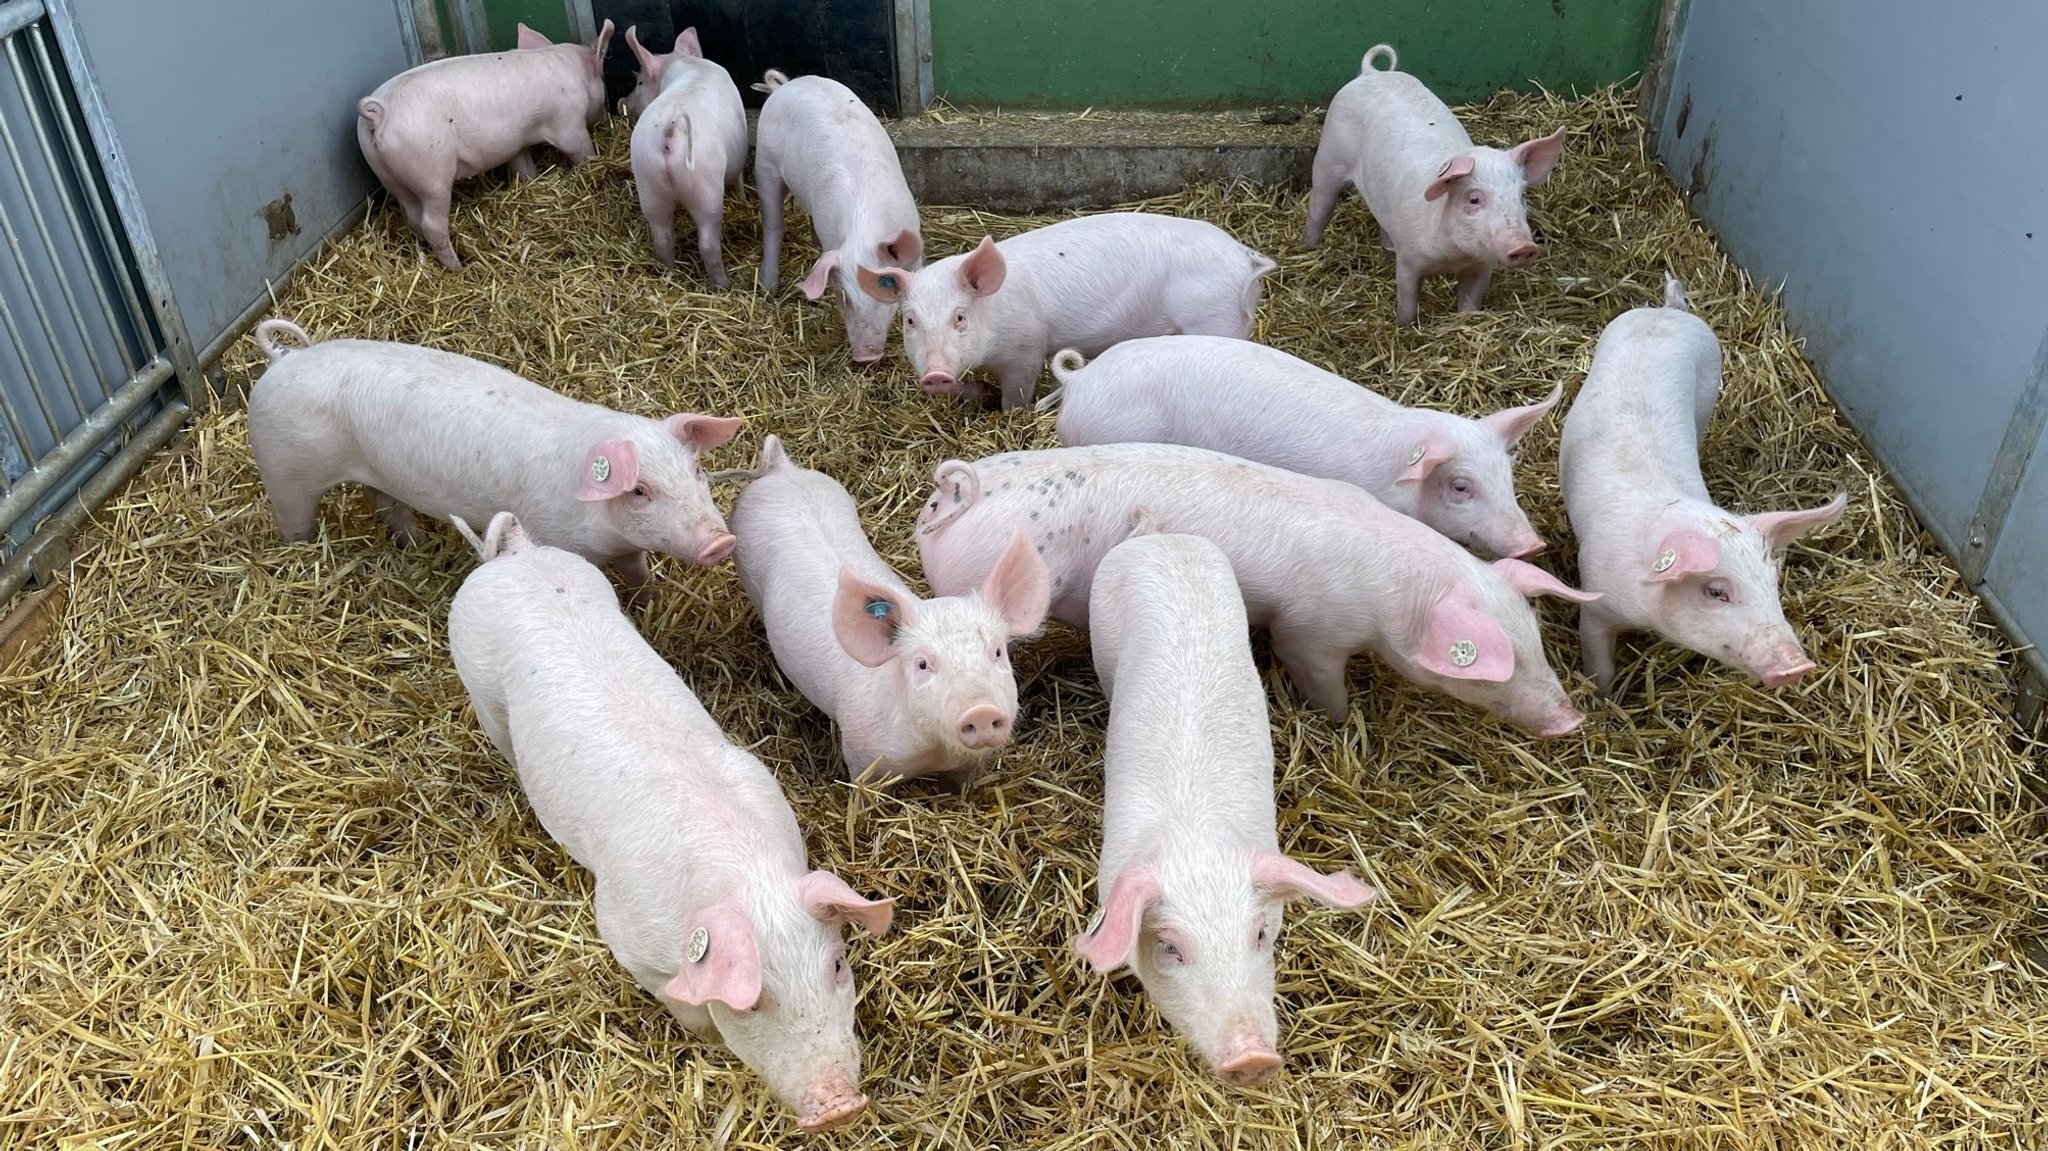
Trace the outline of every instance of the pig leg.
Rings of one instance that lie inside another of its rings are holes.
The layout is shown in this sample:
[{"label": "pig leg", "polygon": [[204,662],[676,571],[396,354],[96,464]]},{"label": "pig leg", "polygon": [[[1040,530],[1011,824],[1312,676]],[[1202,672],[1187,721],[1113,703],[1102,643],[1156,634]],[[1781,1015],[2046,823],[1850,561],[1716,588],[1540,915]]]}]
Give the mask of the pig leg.
[{"label": "pig leg", "polygon": [[1333,156],[1329,158],[1319,149],[1312,170],[1312,185],[1308,201],[1307,220],[1301,239],[1301,247],[1312,248],[1319,245],[1322,235],[1344,191],[1350,166],[1338,162]]},{"label": "pig leg", "polygon": [[1594,681],[1603,694],[1611,693],[1615,672],[1614,652],[1616,636],[1621,629],[1614,620],[1591,605],[1581,605],[1579,623],[1583,670]]},{"label": "pig leg", "polygon": [[626,603],[631,608],[642,608],[652,601],[652,593],[648,586],[651,578],[645,551],[636,551],[613,559],[610,564],[627,592]]},{"label": "pig leg", "polygon": [[577,118],[562,126],[548,142],[568,158],[572,167],[579,167],[594,156],[595,149],[588,125]]},{"label": "pig leg", "polygon": [[462,263],[453,246],[450,231],[450,219],[452,188],[446,184],[421,194],[421,212],[418,227],[431,252],[439,263],[448,270],[461,270]]},{"label": "pig leg", "polygon": [[1491,266],[1482,265],[1459,275],[1456,296],[1456,311],[1471,312],[1481,310],[1481,301],[1490,281],[1492,270]]},{"label": "pig leg", "polygon": [[649,227],[656,258],[664,268],[674,268],[674,219],[677,204],[663,190],[655,187],[656,180],[643,181],[640,191],[640,206]]},{"label": "pig leg", "polygon": [[1411,257],[1396,253],[1397,326],[1414,326],[1419,310],[1419,291],[1422,274],[1422,269],[1418,261]]},{"label": "pig leg", "polygon": [[766,164],[757,164],[756,182],[763,233],[763,252],[759,278],[762,289],[770,295],[776,292],[779,282],[779,254],[784,227],[783,183],[777,170]]},{"label": "pig leg", "polygon": [[989,367],[999,376],[1002,408],[1007,409],[1030,405],[1044,364],[1041,357],[1032,356],[994,362]]},{"label": "pig leg", "polygon": [[537,166],[530,148],[517,152],[509,163],[511,182],[517,184],[536,179],[538,175]]},{"label": "pig leg", "polygon": [[369,489],[377,516],[385,525],[395,544],[401,547],[411,547],[419,541],[420,533],[413,508],[398,499],[375,489]]},{"label": "pig leg", "polygon": [[730,280],[723,263],[721,248],[721,233],[722,221],[717,213],[711,213],[697,220],[698,250],[708,278],[712,284],[720,288],[730,287]]},{"label": "pig leg", "polygon": [[315,537],[318,502],[324,490],[322,486],[298,476],[280,477],[264,474],[263,483],[271,503],[281,540],[286,543],[308,542]]},{"label": "pig leg", "polygon": [[1330,647],[1314,629],[1284,627],[1276,623],[1272,631],[1272,650],[1303,698],[1322,711],[1334,723],[1341,723],[1348,713],[1348,686],[1346,678],[1347,653]]}]

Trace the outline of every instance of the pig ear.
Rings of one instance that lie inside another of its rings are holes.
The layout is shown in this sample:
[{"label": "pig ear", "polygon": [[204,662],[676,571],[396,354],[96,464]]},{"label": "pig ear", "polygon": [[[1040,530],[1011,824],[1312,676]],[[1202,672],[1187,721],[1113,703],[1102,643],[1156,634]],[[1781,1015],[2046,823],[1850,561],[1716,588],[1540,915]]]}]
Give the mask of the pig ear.
[{"label": "pig ear", "polygon": [[1379,891],[1358,881],[1348,871],[1327,875],[1316,871],[1296,860],[1278,852],[1261,850],[1253,855],[1252,878],[1254,886],[1264,892],[1286,899],[1309,897],[1331,907],[1356,908],[1376,898]]},{"label": "pig ear", "polygon": [[544,35],[522,22],[517,25],[516,48],[521,49],[541,48],[551,46],[552,42]]},{"label": "pig ear", "polygon": [[1413,447],[1407,460],[1407,466],[1395,479],[1401,483],[1413,483],[1422,481],[1439,466],[1456,457],[1456,445],[1446,437],[1433,435]]},{"label": "pig ear", "polygon": [[1105,899],[1104,908],[1095,925],[1075,941],[1076,950],[1099,973],[1108,974],[1128,962],[1137,941],[1146,909],[1160,898],[1160,886],[1150,865],[1138,865],[1126,870],[1115,879]]},{"label": "pig ear", "polygon": [[832,618],[835,637],[847,654],[865,667],[879,667],[895,657],[894,640],[899,628],[915,623],[915,608],[899,590],[863,579],[850,568],[841,567]]},{"label": "pig ear", "polygon": [[1527,406],[1507,408],[1484,417],[1478,422],[1501,439],[1504,446],[1512,447],[1539,421],[1559,403],[1563,394],[1563,385],[1559,382],[1545,400]]},{"label": "pig ear", "polygon": [[978,591],[980,598],[999,612],[1012,635],[1027,635],[1035,632],[1042,626],[1049,607],[1050,579],[1044,561],[1021,528],[1014,528],[1010,542]]},{"label": "pig ear", "polygon": [[610,499],[632,489],[637,482],[638,471],[637,450],[631,440],[605,440],[593,446],[586,455],[576,499],[588,502]]},{"label": "pig ear", "polygon": [[683,445],[699,451],[710,450],[726,443],[744,426],[744,419],[736,417],[718,417],[694,413],[676,413],[663,421],[663,426]]},{"label": "pig ear", "polygon": [[958,271],[959,282],[963,289],[977,296],[988,296],[1000,288],[1006,276],[1006,262],[992,238],[985,235],[977,248],[966,257]]},{"label": "pig ear", "polygon": [[637,37],[637,25],[628,28],[625,34],[626,41],[637,62],[641,73],[649,77],[657,77],[661,69],[660,63],[654,55],[642,46]]},{"label": "pig ear", "polygon": [[1493,562],[1493,568],[1525,597],[1531,599],[1545,595],[1578,603],[1592,602],[1601,598],[1601,593],[1586,592],[1569,586],[1539,567],[1518,559],[1504,558]]},{"label": "pig ear", "polygon": [[1447,599],[1438,601],[1430,610],[1421,648],[1413,657],[1424,669],[1448,678],[1489,682],[1507,682],[1513,675],[1515,655],[1511,642],[1498,622],[1475,606]]},{"label": "pig ear", "polygon": [[1688,575],[1712,570],[1720,563],[1720,548],[1718,542],[1696,531],[1680,530],[1668,534],[1659,544],[1644,581],[1650,583],[1674,581]]},{"label": "pig ear", "polygon": [[705,909],[689,921],[681,967],[662,989],[664,998],[693,1007],[717,1001],[736,1011],[750,1011],[759,1001],[762,978],[754,931],[744,912],[733,902],[722,902]]},{"label": "pig ear", "polygon": [[1801,535],[1817,527],[1832,524],[1840,520],[1846,509],[1846,490],[1837,493],[1829,503],[1811,510],[1761,513],[1748,517],[1749,523],[1766,538],[1774,552],[1781,552]]},{"label": "pig ear", "polygon": [[610,19],[606,19],[595,42],[591,48],[590,66],[593,72],[601,76],[604,61],[614,30],[614,24]]},{"label": "pig ear", "polygon": [[800,284],[800,290],[807,299],[815,301],[821,297],[828,288],[830,274],[840,265],[840,255],[836,250],[824,253],[814,264],[808,275]]},{"label": "pig ear", "polygon": [[670,55],[683,55],[702,59],[704,55],[698,33],[694,27],[688,27],[679,34]]},{"label": "pig ear", "polygon": [[876,270],[863,266],[857,266],[856,280],[866,294],[880,302],[897,304],[907,292],[914,274],[899,267],[891,266]]},{"label": "pig ear", "polygon": [[922,242],[920,236],[913,230],[907,228],[902,230],[892,239],[877,245],[879,258],[886,264],[901,266],[916,266],[922,259]]},{"label": "pig ear", "polygon": [[1470,155],[1454,157],[1447,162],[1425,190],[1424,197],[1426,201],[1434,202],[1448,193],[1451,186],[1456,180],[1471,176],[1474,170],[1474,160]]},{"label": "pig ear", "polygon": [[800,884],[800,897],[807,912],[818,920],[836,925],[849,921],[856,922],[872,935],[882,936],[889,932],[893,917],[893,899],[871,900],[858,895],[839,877],[830,871],[816,870],[807,874]]},{"label": "pig ear", "polygon": [[1512,149],[1510,155],[1523,169],[1525,182],[1529,185],[1538,185],[1544,182],[1560,159],[1566,133],[1565,127],[1559,127],[1550,135],[1525,142]]}]

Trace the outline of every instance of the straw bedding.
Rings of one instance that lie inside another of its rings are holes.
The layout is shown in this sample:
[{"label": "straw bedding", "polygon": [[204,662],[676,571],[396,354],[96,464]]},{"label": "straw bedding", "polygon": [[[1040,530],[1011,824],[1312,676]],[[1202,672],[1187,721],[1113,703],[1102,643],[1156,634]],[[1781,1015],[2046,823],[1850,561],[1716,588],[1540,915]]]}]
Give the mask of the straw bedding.
[{"label": "straw bedding", "polygon": [[[1200,188],[1144,207],[1212,220],[1276,259],[1257,336],[1409,402],[1479,413],[1579,383],[1601,325],[1677,272],[1727,347],[1728,390],[1706,448],[1708,486],[1739,510],[1811,504],[1848,485],[1848,518],[1792,549],[1786,606],[1820,670],[1775,695],[1677,649],[1625,642],[1619,699],[1601,704],[1580,676],[1569,612],[1543,605],[1553,659],[1592,718],[1571,738],[1542,744],[1356,662],[1354,711],[1340,727],[1307,710],[1269,667],[1283,843],[1319,867],[1352,867],[1387,894],[1366,913],[1295,912],[1279,943],[1284,1074],[1269,1090],[1237,1095],[1214,1085],[1128,979],[1087,974],[1067,946],[1092,911],[1103,706],[1081,637],[1059,628],[1020,650],[1021,740],[974,791],[857,792],[838,777],[830,727],[781,679],[732,572],[658,562],[659,597],[639,622],[732,733],[776,770],[800,815],[814,862],[900,904],[896,934],[853,942],[872,1115],[818,1145],[907,1148],[1856,1148],[2043,1146],[2048,988],[2037,965],[2048,836],[2028,775],[2040,757],[2005,712],[2009,656],[1959,579],[1831,408],[1770,299],[1736,272],[1646,159],[1629,96],[1608,91],[1578,102],[1504,96],[1470,114],[1478,138],[1504,141],[1571,124],[1565,163],[1531,200],[1548,252],[1534,271],[1499,275],[1481,315],[1452,315],[1448,281],[1429,286],[1419,331],[1392,330],[1392,282],[1361,204],[1347,199],[1319,252],[1297,251],[1301,192]],[[329,498],[318,543],[280,546],[233,407],[213,415],[110,505],[80,547],[73,608],[41,660],[8,675],[0,827],[0,1146],[127,1148],[758,1148],[802,1143],[790,1119],[731,1055],[691,1040],[616,967],[592,927],[589,880],[548,840],[474,723],[444,647],[444,611],[471,561],[450,530],[410,552],[389,545],[359,494]],[[873,371],[851,366],[836,313],[792,294],[706,293],[693,261],[666,277],[651,262],[616,123],[592,166],[512,189],[487,181],[458,198],[459,276],[435,268],[388,204],[301,274],[278,305],[314,334],[418,341],[503,363],[572,394],[635,411],[742,414],[748,429],[712,466],[744,466],[765,431],[849,486],[880,549],[913,575],[912,513],[940,459],[1055,443],[1050,415],[976,413],[917,395],[900,355]],[[1526,440],[1519,483],[1556,571],[1576,578],[1555,479],[1556,419]],[[936,254],[1041,223],[935,207],[925,217]],[[758,216],[750,201],[728,218],[728,261],[743,286],[759,261]],[[815,255],[798,215],[785,284]],[[244,342],[225,367],[241,386],[259,361]]]}]

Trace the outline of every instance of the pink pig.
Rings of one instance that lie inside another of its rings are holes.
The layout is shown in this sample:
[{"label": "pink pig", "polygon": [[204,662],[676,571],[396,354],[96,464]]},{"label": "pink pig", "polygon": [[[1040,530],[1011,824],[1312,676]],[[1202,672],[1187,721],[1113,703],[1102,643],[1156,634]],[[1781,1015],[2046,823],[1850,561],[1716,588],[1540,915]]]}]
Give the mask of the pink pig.
[{"label": "pink pig", "polygon": [[278,333],[308,345],[304,332],[286,319],[260,323],[252,336],[271,363],[249,392],[247,416],[251,447],[281,535],[288,543],[313,538],[319,498],[338,483],[365,485],[393,537],[403,545],[416,537],[415,509],[436,518],[484,521],[501,509],[515,512],[535,539],[614,567],[631,590],[647,583],[646,551],[677,555],[709,567],[725,559],[735,544],[711,495],[698,455],[729,440],[742,425],[739,419],[680,412],[661,422],[570,399],[503,369],[452,353],[392,341],[332,340],[293,350],[275,343]]},{"label": "pink pig", "polygon": [[733,504],[732,522],[739,539],[734,561],[743,587],[760,614],[779,667],[813,704],[838,722],[847,775],[857,779],[873,765],[881,778],[940,775],[957,786],[970,781],[991,751],[1007,743],[1014,725],[1017,693],[1008,653],[1012,639],[1037,631],[1047,610],[1048,588],[1044,564],[1028,542],[1015,538],[974,595],[920,600],[867,542],[852,497],[828,475],[793,464],[776,436],[765,437],[756,476]]},{"label": "pink pig", "polygon": [[600,572],[573,553],[531,543],[510,513],[499,513],[481,542],[457,519],[484,562],[464,580],[449,609],[448,636],[452,658],[486,735],[513,767],[539,822],[595,880],[595,923],[617,961],[690,1031],[725,1042],[813,1132],[844,1123],[864,1110],[854,1012],[855,990],[840,930],[849,921],[881,935],[891,926],[892,901],[863,899],[833,872],[808,870],[796,817],[767,766],[727,739],[687,685],[641,637]]},{"label": "pink pig", "polygon": [[358,104],[357,137],[364,158],[443,267],[458,270],[462,265],[451,241],[449,216],[453,183],[510,162],[515,178],[530,179],[537,173],[530,147],[549,144],[578,165],[595,154],[589,129],[605,114],[602,63],[614,27],[607,19],[594,46],[556,45],[521,23],[515,51],[451,57],[423,64],[389,79]]},{"label": "pink pig", "polygon": [[784,232],[784,187],[810,216],[822,253],[800,286],[805,298],[817,301],[833,283],[854,361],[867,364],[883,358],[894,307],[872,300],[856,283],[856,269],[866,265],[922,266],[923,248],[918,210],[903,175],[893,143],[871,111],[843,84],[822,76],[789,77],[770,69],[755,89],[770,94],[757,119],[755,172],[763,224],[762,288],[773,294],[779,282],[779,254]]},{"label": "pink pig", "polygon": [[[1457,310],[1477,311],[1495,267],[1527,268],[1541,255],[1527,225],[1524,190],[1547,179],[1562,153],[1565,128],[1506,150],[1475,146],[1459,120],[1418,78],[1399,72],[1393,48],[1381,43],[1365,53],[1360,74],[1335,94],[1327,111],[1313,168],[1304,246],[1315,247],[1346,185],[1356,185],[1381,230],[1381,244],[1395,255],[1398,325],[1415,323],[1421,278],[1446,274],[1458,277]],[[1372,60],[1384,53],[1388,70],[1376,70]]]},{"label": "pink pig", "polygon": [[988,236],[970,253],[947,257],[915,275],[902,268],[860,269],[860,286],[878,301],[903,303],[904,346],[926,394],[961,394],[979,400],[981,387],[961,381],[967,371],[987,364],[998,374],[1004,408],[1029,404],[1046,358],[1069,345],[1092,357],[1119,341],[1146,336],[1193,333],[1248,339],[1261,294],[1260,280],[1277,265],[1214,225],[1196,220],[1134,212],[1089,216],[1059,222],[997,242]]},{"label": "pink pig", "polygon": [[709,281],[721,288],[730,284],[722,259],[721,238],[725,194],[741,192],[748,146],[748,126],[740,93],[725,69],[704,59],[695,28],[684,29],[668,55],[654,55],[640,44],[633,26],[625,36],[640,66],[635,90],[621,103],[623,112],[639,117],[632,134],[630,154],[640,206],[650,229],[657,259],[665,267],[674,267],[675,216],[678,205],[688,210],[697,229],[699,254]]},{"label": "pink pig", "polygon": [[1690,311],[1681,283],[1667,276],[1665,306],[1632,309],[1612,321],[1600,337],[1588,375],[1565,421],[1559,460],[1563,496],[1579,545],[1581,579],[1603,598],[1581,608],[1580,627],[1584,670],[1606,692],[1614,684],[1614,637],[1624,630],[1646,630],[1747,672],[1774,689],[1814,668],[1783,614],[1778,587],[1778,558],[1800,534],[1842,518],[1847,502],[1845,490],[1817,509],[1742,515],[1723,510],[1712,501],[1700,474],[1699,449],[1721,389],[1721,352],[1711,328]]},{"label": "pink pig", "polygon": [[1541,736],[1563,735],[1582,722],[1545,659],[1535,615],[1524,598],[1547,594],[1582,602],[1589,598],[1522,560],[1480,561],[1432,529],[1392,510],[1352,484],[1305,476],[1202,449],[1162,444],[1132,443],[998,454],[970,464],[956,459],[938,465],[935,492],[920,515],[917,537],[927,581],[942,596],[974,585],[991,569],[1015,528],[1025,528],[1051,573],[1052,616],[1076,627],[1088,627],[1090,585],[1096,566],[1141,517],[1157,532],[1198,534],[1217,544],[1233,564],[1251,625],[1271,628],[1273,651],[1302,695],[1337,721],[1347,713],[1346,661],[1354,653],[1370,650],[1412,682],[1473,704]]},{"label": "pink pig", "polygon": [[1082,956],[1105,975],[1128,963],[1169,1023],[1183,1034],[1226,1084],[1249,1088],[1268,1081],[1281,1065],[1274,1008],[1274,952],[1287,899],[1307,896],[1332,907],[1357,908],[1376,894],[1347,874],[1323,875],[1280,852],[1276,830],[1273,745],[1263,685],[1251,654],[1246,615],[1230,562],[1213,542],[1192,535],[1136,535],[1110,549],[1097,571],[1090,596],[1093,656],[1110,708],[1104,757],[1103,842],[1097,888],[1104,908],[1093,930],[1075,942]]},{"label": "pink pig", "polygon": [[1249,341],[1185,334],[1125,341],[1088,363],[1072,348],[1056,354],[1051,368],[1061,387],[1038,402],[1040,411],[1059,403],[1058,434],[1067,447],[1120,442],[1160,442],[1202,447],[1292,471],[1354,483],[1402,514],[1419,519],[1457,542],[1501,556],[1529,557],[1545,547],[1516,502],[1510,449],[1562,398],[1562,384],[1540,403],[1502,410],[1478,420],[1400,404],[1279,350]]}]

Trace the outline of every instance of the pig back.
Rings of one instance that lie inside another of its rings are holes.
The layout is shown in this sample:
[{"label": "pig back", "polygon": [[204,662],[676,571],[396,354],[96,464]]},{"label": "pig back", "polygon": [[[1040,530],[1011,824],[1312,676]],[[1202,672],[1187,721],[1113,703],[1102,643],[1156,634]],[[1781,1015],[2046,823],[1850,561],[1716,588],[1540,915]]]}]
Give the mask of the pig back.
[{"label": "pig back", "polygon": [[424,64],[385,81],[370,97],[384,104],[385,112],[373,135],[379,148],[453,147],[458,163],[456,178],[473,176],[510,161],[522,149],[542,141],[551,125],[589,118],[591,74],[580,58],[556,49],[529,49],[449,58]]},{"label": "pig back", "polygon": [[1560,468],[1568,509],[1576,489],[1584,496],[1595,490],[1671,491],[1706,500],[1698,452],[1720,390],[1720,350],[1711,330],[1700,318],[1674,308],[1641,308],[1622,314],[1602,332],[1585,382],[1566,415],[1561,435]]}]

